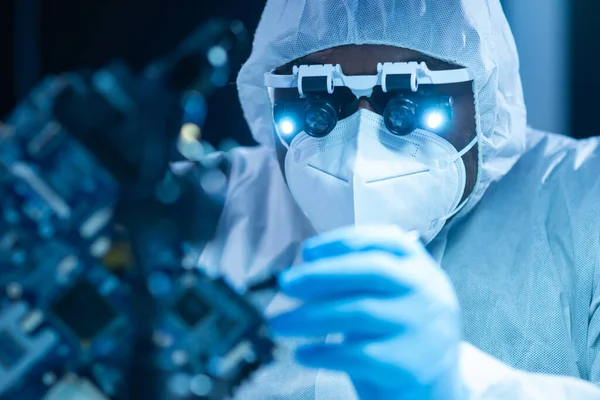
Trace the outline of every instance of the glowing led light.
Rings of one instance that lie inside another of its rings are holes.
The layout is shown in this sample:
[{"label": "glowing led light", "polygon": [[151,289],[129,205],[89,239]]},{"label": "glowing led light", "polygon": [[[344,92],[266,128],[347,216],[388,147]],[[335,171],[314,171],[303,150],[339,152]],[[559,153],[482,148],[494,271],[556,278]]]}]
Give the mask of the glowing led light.
[{"label": "glowing led light", "polygon": [[294,126],[293,122],[287,119],[286,120],[282,120],[279,124],[281,131],[283,134],[288,135],[294,132]]},{"label": "glowing led light", "polygon": [[439,112],[431,112],[427,117],[426,122],[428,127],[432,129],[436,129],[440,127],[443,123],[444,119],[443,115]]}]

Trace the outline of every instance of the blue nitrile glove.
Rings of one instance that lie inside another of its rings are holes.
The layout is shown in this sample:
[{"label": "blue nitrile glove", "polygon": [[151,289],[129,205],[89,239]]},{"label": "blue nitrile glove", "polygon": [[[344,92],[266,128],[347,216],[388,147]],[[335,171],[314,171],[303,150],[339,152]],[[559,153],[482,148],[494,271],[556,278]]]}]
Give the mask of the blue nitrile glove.
[{"label": "blue nitrile glove", "polygon": [[338,230],[310,239],[305,243],[303,253],[305,264],[294,267],[282,273],[279,279],[281,291],[286,295],[304,301],[299,308],[272,318],[269,324],[275,333],[284,336],[323,336],[334,333],[343,334],[344,342],[335,344],[325,343],[312,344],[297,349],[296,359],[305,366],[346,372],[351,377],[360,399],[439,399],[450,400],[462,398],[462,385],[459,375],[458,352],[461,334],[458,302],[451,283],[448,278],[415,237],[392,226],[373,226]]}]

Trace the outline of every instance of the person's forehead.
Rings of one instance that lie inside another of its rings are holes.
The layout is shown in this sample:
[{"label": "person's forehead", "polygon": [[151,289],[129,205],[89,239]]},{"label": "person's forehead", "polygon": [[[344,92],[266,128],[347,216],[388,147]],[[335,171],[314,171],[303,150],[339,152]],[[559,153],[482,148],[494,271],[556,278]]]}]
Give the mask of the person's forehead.
[{"label": "person's forehead", "polygon": [[425,62],[430,69],[435,70],[457,69],[461,67],[437,59],[409,49],[397,47],[380,45],[348,45],[336,47],[310,54],[277,69],[277,73],[286,74],[290,74],[294,65],[340,64],[345,74],[350,75],[370,75],[377,74],[377,64],[387,62],[408,62],[412,61]]}]

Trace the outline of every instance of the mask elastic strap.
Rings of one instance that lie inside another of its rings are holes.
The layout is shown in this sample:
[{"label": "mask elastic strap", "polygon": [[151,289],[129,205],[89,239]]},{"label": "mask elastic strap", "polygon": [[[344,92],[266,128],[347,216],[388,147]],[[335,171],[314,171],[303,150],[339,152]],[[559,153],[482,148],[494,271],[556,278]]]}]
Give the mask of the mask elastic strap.
[{"label": "mask elastic strap", "polygon": [[437,222],[441,221],[445,221],[444,222],[451,218],[461,211],[464,207],[469,201],[471,197],[470,195],[462,202],[451,212],[445,216],[432,221],[431,226],[432,228]]},{"label": "mask elastic strap", "polygon": [[454,158],[447,160],[442,161],[438,161],[438,167],[441,169],[447,168],[447,167],[455,162],[462,157],[473,148],[478,141],[478,137],[476,135],[469,144],[460,151]]},{"label": "mask elastic strap", "polygon": [[277,133],[278,139],[279,137],[280,143],[288,150],[286,151],[290,151],[290,147],[288,143],[283,139],[279,133]]},{"label": "mask elastic strap", "polygon": [[290,145],[285,141],[277,128],[278,127],[274,127],[277,136],[281,144],[289,151],[290,151]]},{"label": "mask elastic strap", "polygon": [[[441,220],[446,221],[460,212],[469,201],[472,198],[470,194],[466,199],[457,206],[453,211],[441,218],[432,221],[432,225],[436,223]],[[478,140],[476,136],[464,149],[459,152],[452,162],[447,164],[452,164],[463,156],[474,147]]]},{"label": "mask elastic strap", "polygon": [[448,220],[462,210],[464,207],[469,201],[471,197],[470,194],[466,199],[457,206],[454,211],[453,211],[446,216],[441,219],[445,220]]},{"label": "mask elastic strap", "polygon": [[[469,195],[466,199],[457,206],[454,211],[453,211],[446,216],[441,219],[446,220],[447,220],[455,215],[467,204],[471,197],[471,195]],[[473,148],[476,143],[477,143],[478,139],[476,136],[461,152],[459,152],[457,156],[453,162],[459,159],[465,154]]]},{"label": "mask elastic strap", "polygon": [[478,137],[476,135],[472,140],[464,149],[459,152],[455,160],[453,161],[455,161],[463,156],[473,148],[478,141]]}]

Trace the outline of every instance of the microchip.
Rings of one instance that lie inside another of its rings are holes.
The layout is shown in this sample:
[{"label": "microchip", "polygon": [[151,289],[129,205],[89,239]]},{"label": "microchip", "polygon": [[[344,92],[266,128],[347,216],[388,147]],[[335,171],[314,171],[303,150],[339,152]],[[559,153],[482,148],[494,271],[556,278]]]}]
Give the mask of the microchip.
[{"label": "microchip", "polygon": [[229,335],[233,329],[237,327],[238,323],[228,316],[220,315],[215,324],[218,333],[220,337],[223,337]]},{"label": "microchip", "polygon": [[210,311],[210,306],[194,291],[190,289],[185,292],[178,300],[175,306],[176,311],[181,318],[188,326],[193,327],[199,323]]},{"label": "microchip", "polygon": [[0,332],[0,365],[6,369],[11,369],[25,356],[26,350],[10,332],[4,330]]},{"label": "microchip", "polygon": [[101,296],[93,285],[87,281],[83,280],[73,286],[61,297],[54,302],[51,308],[52,312],[78,337],[80,341],[90,341],[94,338],[117,318],[118,314],[116,310]]}]

